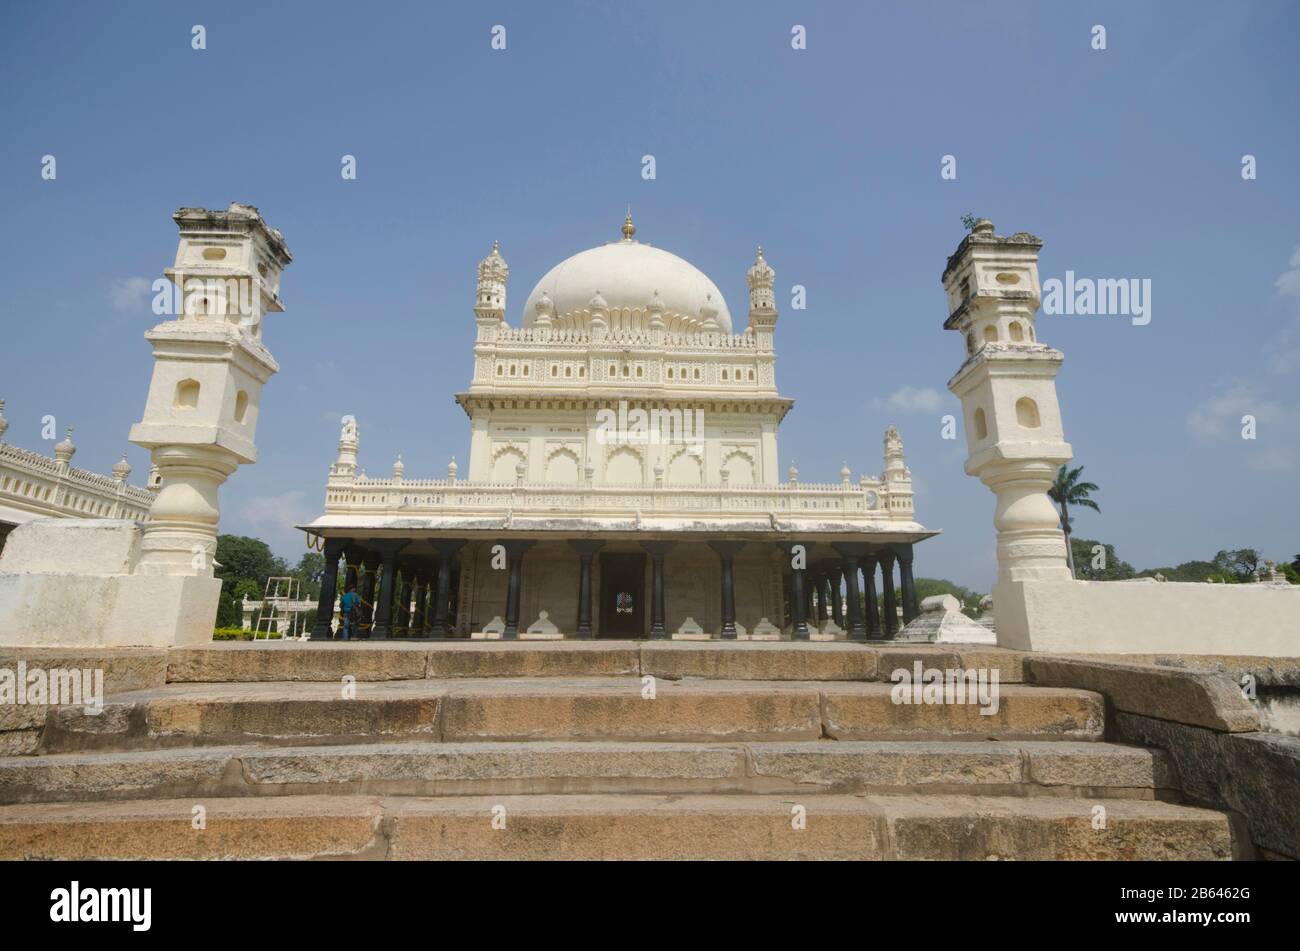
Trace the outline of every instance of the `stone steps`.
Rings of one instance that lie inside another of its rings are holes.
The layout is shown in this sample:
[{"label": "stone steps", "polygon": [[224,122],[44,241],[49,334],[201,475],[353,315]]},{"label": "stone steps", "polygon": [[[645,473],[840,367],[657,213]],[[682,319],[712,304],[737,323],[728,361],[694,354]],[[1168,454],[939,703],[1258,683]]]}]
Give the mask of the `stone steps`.
[{"label": "stone steps", "polygon": [[[1096,741],[1104,736],[1104,705],[1102,695],[1083,690],[1013,684],[1001,686],[996,711],[986,716],[976,704],[920,705],[894,703],[889,683],[847,682],[656,680],[653,700],[644,698],[641,678],[597,678],[400,680],[349,685],[298,682],[190,683],[113,695],[99,714],[87,714],[80,708],[60,708],[47,718],[37,749],[41,753],[255,743],[302,745],[422,739],[443,742],[551,740],[627,740],[673,742],[846,740],[1054,739]],[[354,699],[343,695],[354,687]]]},{"label": "stone steps", "polygon": [[696,744],[543,741],[471,743],[410,742],[299,747],[201,747],[184,749],[60,754],[0,759],[0,804],[167,798],[363,794],[422,796],[628,793],[795,794],[814,797],[829,794],[906,792],[1178,799],[1177,782],[1170,760],[1163,752],[1114,744],[1066,741],[1010,742],[820,741],[794,743]]},{"label": "stone steps", "polygon": [[690,677],[727,680],[888,681],[894,669],[911,667],[918,658],[926,667],[998,670],[1001,684],[1022,682],[1022,652],[983,646],[884,645],[837,642],[738,642],[604,641],[515,642],[471,641],[424,642],[399,640],[376,642],[229,642],[167,651],[165,661],[167,682],[339,681],[346,675],[365,682],[471,677],[585,677],[650,675],[671,679]]},{"label": "stone steps", "polygon": [[1041,797],[818,795],[806,797],[755,795],[604,795],[467,797],[296,796],[257,798],[141,800],[124,802],[0,806],[0,859],[243,859],[336,857],[411,859],[1102,859],[1110,860],[1229,859],[1241,847],[1226,816],[1213,811],[1155,801]]}]

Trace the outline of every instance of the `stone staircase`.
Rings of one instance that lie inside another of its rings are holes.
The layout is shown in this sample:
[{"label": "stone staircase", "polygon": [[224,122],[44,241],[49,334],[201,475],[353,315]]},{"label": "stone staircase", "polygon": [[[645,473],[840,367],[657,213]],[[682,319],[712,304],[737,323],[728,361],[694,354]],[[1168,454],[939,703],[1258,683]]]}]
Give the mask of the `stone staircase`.
[{"label": "stone staircase", "polygon": [[[113,695],[100,715],[64,707],[48,713],[34,755],[0,757],[0,858],[523,858],[1227,859],[1243,855],[1242,839],[1224,813],[1182,805],[1177,773],[1163,752],[1107,742],[1105,698],[1091,691],[1020,684],[1021,655],[993,648],[875,647],[829,643],[391,643],[365,645],[301,644],[217,645],[168,653],[165,684]],[[1001,683],[997,713],[984,717],[976,705],[896,705],[888,673],[919,660],[928,668],[997,668]]]}]

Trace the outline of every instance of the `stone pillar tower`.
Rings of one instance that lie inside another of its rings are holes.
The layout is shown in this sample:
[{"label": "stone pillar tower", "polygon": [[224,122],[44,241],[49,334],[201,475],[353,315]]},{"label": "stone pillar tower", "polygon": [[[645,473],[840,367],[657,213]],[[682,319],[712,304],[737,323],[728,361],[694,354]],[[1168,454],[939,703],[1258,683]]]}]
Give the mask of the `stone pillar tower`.
[{"label": "stone pillar tower", "polygon": [[774,294],[775,272],[765,260],[762,247],[757,248],[756,260],[747,273],[746,279],[750,294],[750,306],[748,314],[749,326],[757,336],[757,346],[760,351],[769,352],[773,350],[774,329],[778,318]]},{"label": "stone pillar tower", "polygon": [[162,482],[144,530],[137,574],[212,576],[218,518],[217,490],[238,465],[256,462],[255,434],[262,386],[279,367],[260,339],[262,315],[284,310],[278,294],[281,271],[293,260],[280,232],[268,227],[255,207],[233,202],[225,212],[185,207],[172,216],[181,230],[175,265],[164,272],[176,287],[181,306],[175,318],[159,324],[145,335],[154,348],[155,366],[142,420],[132,427],[129,440],[149,450]]},{"label": "stone pillar tower", "polygon": [[[942,279],[948,298],[950,314],[943,327],[964,335],[966,360],[947,385],[962,402],[968,453],[964,471],[979,478],[997,497],[994,522],[997,532],[998,582],[1069,581],[1065,542],[1055,507],[1046,494],[1060,465],[1072,458],[1072,448],[1065,441],[1055,385],[1064,354],[1036,341],[1035,318],[1041,294],[1036,261],[1042,240],[1021,231],[1008,237],[996,236],[992,222],[981,218],[948,260]],[[1017,600],[995,592],[994,603],[999,607]],[[999,611],[999,634],[1004,625]]]}]

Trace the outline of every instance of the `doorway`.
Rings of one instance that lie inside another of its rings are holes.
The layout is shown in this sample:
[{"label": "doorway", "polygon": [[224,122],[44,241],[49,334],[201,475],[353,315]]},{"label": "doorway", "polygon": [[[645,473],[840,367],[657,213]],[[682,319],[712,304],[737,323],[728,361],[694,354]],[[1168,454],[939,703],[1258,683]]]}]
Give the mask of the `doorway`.
[{"label": "doorway", "polygon": [[645,637],[645,553],[601,553],[600,560],[601,576],[599,598],[599,636],[603,638],[633,639]]}]

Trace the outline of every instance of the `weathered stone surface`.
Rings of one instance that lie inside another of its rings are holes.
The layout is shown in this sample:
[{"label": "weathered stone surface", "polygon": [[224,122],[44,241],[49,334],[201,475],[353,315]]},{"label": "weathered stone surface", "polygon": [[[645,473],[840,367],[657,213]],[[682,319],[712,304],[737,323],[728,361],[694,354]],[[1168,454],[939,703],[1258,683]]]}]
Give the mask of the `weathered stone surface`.
[{"label": "weathered stone surface", "polygon": [[756,776],[816,786],[830,792],[854,792],[867,789],[937,785],[1014,786],[1022,781],[1022,754],[1013,744],[960,742],[852,741],[845,742],[753,744],[749,747]]},{"label": "weathered stone surface", "polygon": [[316,796],[269,799],[211,799],[201,804],[206,810],[206,829],[193,829],[193,799],[136,801],[116,803],[29,804],[0,807],[0,859],[277,859],[351,856],[383,858],[383,844],[380,834],[381,800],[375,797]]},{"label": "weathered stone surface", "polygon": [[1300,738],[1268,733],[1226,735],[1221,741],[1230,782],[1231,806],[1246,815],[1252,839],[1261,847],[1300,860]]},{"label": "weathered stone surface", "polygon": [[587,792],[616,789],[620,792],[703,789],[722,791],[741,787],[744,774],[744,748],[737,746],[707,746],[687,744],[540,741],[520,743],[410,743],[253,751],[241,756],[244,777],[258,786],[341,785],[394,794],[437,795],[464,793],[497,794]]},{"label": "weathered stone surface", "polygon": [[28,670],[38,668],[49,670],[57,668],[104,670],[104,690],[107,695],[161,686],[165,682],[167,650],[145,648],[71,647],[28,647],[2,646],[0,650],[0,668],[16,670],[19,660],[24,661]]},{"label": "weathered stone surface", "polygon": [[583,641],[517,643],[499,642],[440,643],[427,648],[427,676],[431,678],[536,677],[574,677],[629,676],[637,674],[640,668],[639,649],[633,642],[607,644]]},{"label": "weathered stone surface", "polygon": [[1165,751],[1113,744],[1064,742],[1032,742],[1019,745],[1026,757],[1026,780],[1042,786],[1094,787],[1126,787],[1140,789],[1174,790],[1178,787],[1177,774],[1171,757]]},{"label": "weathered stone surface", "polygon": [[0,756],[8,757],[25,755],[35,753],[39,745],[41,734],[41,729],[24,729],[20,730],[8,730],[0,731]]},{"label": "weathered stone surface", "polygon": [[659,682],[654,699],[644,699],[639,679],[573,681],[548,686],[525,682],[479,682],[471,689],[451,689],[444,700],[444,738],[450,741],[548,739],[653,739],[667,741],[697,741],[715,739],[811,739],[820,736],[819,696],[815,687],[763,683],[752,686],[709,682],[685,683]]},{"label": "weathered stone surface", "polygon": [[1165,753],[1112,745],[1061,741],[1006,743],[875,741],[719,744],[593,741],[561,741],[444,743],[405,739],[398,742],[299,747],[215,747],[60,754],[0,758],[0,803],[58,801],[298,794],[489,795],[572,793],[847,793],[919,788],[1024,796],[1049,788],[1057,794],[1152,797],[1154,787],[1168,785]]},{"label": "weathered stone surface", "polygon": [[[1093,829],[1091,799],[951,796],[815,796],[806,802],[786,796],[513,796],[385,799],[369,796],[289,796],[266,799],[213,799],[206,803],[207,829],[191,828],[193,799],[84,804],[17,805],[0,808],[0,858],[300,858],[334,856],[415,859],[839,859],[866,858],[945,859],[1056,859],[1229,858],[1233,847],[1228,821],[1221,813],[1156,802],[1107,800],[1107,829]],[[797,829],[791,819],[799,806],[806,812],[806,827]]]},{"label": "weathered stone surface", "polygon": [[787,680],[810,681],[837,680],[864,681],[876,679],[878,651],[860,645],[839,643],[795,644],[787,642],[701,643],[679,642],[644,643],[640,649],[642,673],[668,679],[679,679],[691,677],[719,680]]},{"label": "weathered stone surface", "polygon": [[88,801],[186,797],[231,794],[230,785],[240,783],[237,748],[191,749],[45,755],[0,759],[0,803]]},{"label": "weathered stone surface", "polygon": [[1087,691],[1010,685],[1000,688],[997,711],[985,716],[977,704],[894,704],[890,684],[824,685],[824,719],[826,734],[836,739],[948,739],[956,737],[979,737],[1010,740],[1051,738],[1085,740],[1100,740],[1104,731],[1104,708],[1101,696]]},{"label": "weathered stone surface", "polygon": [[381,646],[371,646],[360,643],[300,642],[267,642],[219,642],[201,647],[171,649],[167,656],[167,681],[177,683],[191,682],[340,681],[345,675],[354,677],[359,681],[380,681],[424,678],[426,674],[428,644],[386,642]]},{"label": "weathered stone surface", "polygon": [[880,654],[878,680],[888,681],[893,671],[900,668],[911,670],[916,660],[920,660],[925,668],[976,670],[998,670],[1000,683],[1019,683],[1023,679],[1022,660],[1024,652],[989,646],[965,645],[942,645],[928,646],[920,645],[892,644],[878,647]]},{"label": "weathered stone surface", "polygon": [[52,753],[88,749],[118,749],[199,744],[216,745],[247,742],[300,743],[351,741],[400,736],[437,736],[441,685],[427,681],[397,681],[388,683],[355,685],[355,699],[345,698],[342,685],[308,683],[178,684],[156,690],[125,694],[110,701],[100,715],[87,715],[78,709],[62,709],[46,726],[42,749]]},{"label": "weathered stone surface", "polygon": [[1225,757],[1221,743],[1226,734],[1204,728],[1118,711],[1113,718],[1116,737],[1125,742],[1166,750],[1173,759],[1183,793],[1192,801],[1223,808],[1228,808],[1230,780],[1225,768]]},{"label": "weathered stone surface", "polygon": [[1165,720],[1230,732],[1258,731],[1260,724],[1258,712],[1242,694],[1241,689],[1226,676],[1199,671],[1048,656],[1030,656],[1025,662],[1027,680],[1047,686],[1084,688],[1104,694],[1117,710]]},{"label": "weathered stone surface", "polygon": [[1235,854],[1229,819],[1223,813],[1154,801],[1106,800],[1105,829],[1094,828],[1092,799],[1037,797],[1022,799],[950,796],[946,797],[899,797],[882,803],[896,857],[904,860],[925,859],[972,860],[1002,859],[1129,860],[1228,860]]},{"label": "weathered stone surface", "polygon": [[[573,860],[586,859],[730,860],[749,859],[876,859],[886,857],[880,816],[867,802],[851,797],[821,797],[809,811],[806,829],[793,829],[791,802],[780,797],[734,796],[649,797],[645,796],[552,796],[403,800],[394,807],[391,852],[393,858],[434,860],[479,859]],[[505,828],[493,828],[493,809],[501,809]]]}]

